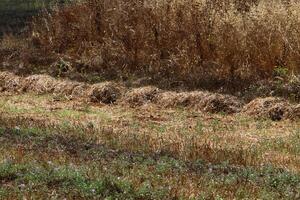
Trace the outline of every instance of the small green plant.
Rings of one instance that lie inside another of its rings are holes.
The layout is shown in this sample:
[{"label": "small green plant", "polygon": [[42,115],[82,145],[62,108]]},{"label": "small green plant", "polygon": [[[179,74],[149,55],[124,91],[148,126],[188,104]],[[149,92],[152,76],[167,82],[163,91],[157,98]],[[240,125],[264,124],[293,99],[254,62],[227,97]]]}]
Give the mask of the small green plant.
[{"label": "small green plant", "polygon": [[274,68],[274,72],[272,73],[274,73],[274,77],[277,78],[278,81],[282,81],[280,80],[285,79],[288,77],[289,73],[289,69],[285,67],[279,66],[278,66]]},{"label": "small green plant", "polygon": [[61,58],[59,61],[53,64],[52,65],[53,70],[57,72],[57,77],[59,77],[63,75],[65,73],[66,73],[72,69],[72,66],[70,62],[68,62]]}]

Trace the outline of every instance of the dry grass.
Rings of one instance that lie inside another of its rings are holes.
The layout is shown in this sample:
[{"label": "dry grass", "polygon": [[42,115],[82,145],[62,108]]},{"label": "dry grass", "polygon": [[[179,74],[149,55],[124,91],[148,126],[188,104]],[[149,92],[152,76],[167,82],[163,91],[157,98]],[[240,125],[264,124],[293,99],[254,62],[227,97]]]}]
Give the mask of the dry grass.
[{"label": "dry grass", "polygon": [[292,117],[292,114],[294,110],[294,108],[296,112],[296,108],[295,108],[286,101],[282,99],[271,97],[267,98],[259,98],[252,101],[248,104],[243,109],[247,114],[252,115],[258,117],[263,117],[270,118],[273,120],[280,120],[284,118],[288,118]]},{"label": "dry grass", "polygon": [[[18,76],[12,73],[0,72],[0,140],[3,144],[0,148],[0,197],[16,199],[21,197],[86,199],[90,198],[135,199],[298,199],[300,189],[299,125],[300,105],[287,100],[272,97],[256,98],[249,102],[235,96],[205,91],[172,91],[147,85],[153,81],[170,86],[185,84],[192,86],[207,85],[211,87],[226,83],[223,87],[243,87],[248,81],[252,83],[258,79],[276,76],[272,83],[283,86],[299,97],[298,79],[300,43],[298,31],[300,27],[300,3],[294,1],[222,0],[172,0],[168,1],[158,0],[87,0],[62,8],[57,8],[36,18],[25,40],[7,36],[2,42],[0,60],[3,64],[13,66],[15,71],[29,70],[31,74],[44,68],[59,76],[65,73],[85,75],[90,72],[95,75],[97,84],[91,84],[61,79],[55,79],[47,75]],[[124,80],[133,80],[132,84],[125,82],[101,82],[99,76],[104,74]],[[134,83],[136,76],[145,77]],[[131,89],[130,85],[139,86],[144,86]],[[271,89],[265,96],[277,90]]]},{"label": "dry grass", "polygon": [[92,86],[90,91],[88,95],[90,100],[91,101],[97,103],[97,102],[100,103],[110,104],[114,103],[120,98],[121,94],[121,87],[116,84],[117,83],[109,82],[106,82],[102,83],[96,84]]},{"label": "dry grass", "polygon": [[[219,196],[225,199],[243,198],[254,199],[297,199],[299,195],[300,177],[299,136],[300,130],[299,121],[287,120],[276,122],[270,120],[256,119],[243,114],[225,115],[205,113],[191,109],[168,108],[164,109],[154,104],[148,104],[142,107],[132,108],[122,105],[110,105],[88,104],[80,99],[56,101],[53,95],[16,94],[8,96],[1,92],[0,101],[0,139],[3,144],[0,148],[0,197],[6,199],[14,199],[18,197],[33,197],[48,198],[54,196],[64,198],[91,199],[97,195],[112,196],[119,199],[185,199],[194,198],[214,199]],[[102,178],[110,176],[109,183],[103,185]]]},{"label": "dry grass", "polygon": [[[36,52],[43,57],[71,60],[76,70],[93,71],[107,73],[112,76],[129,77],[133,74],[142,74],[153,77],[157,80],[166,79],[172,82],[181,82],[197,85],[205,83],[216,84],[220,82],[233,82],[241,80],[253,82],[253,80],[272,76],[275,68],[280,67],[287,68],[289,72],[297,74],[299,70],[299,39],[298,34],[299,26],[300,4],[294,0],[284,4],[280,1],[209,1],[201,0],[185,1],[181,0],[163,1],[159,0],[151,1],[139,1],[109,0],[102,1],[88,0],[60,9],[54,9],[51,13],[46,13],[35,20],[28,39],[31,45],[30,51]],[[44,58],[42,63],[48,60]],[[241,83],[235,87],[241,87]]]},{"label": "dry grass", "polygon": [[[256,166],[272,164],[278,167],[285,167],[299,172],[299,157],[297,153],[299,149],[299,121],[290,121],[274,122],[270,120],[256,119],[243,115],[223,115],[209,114],[191,110],[163,109],[154,105],[136,109],[126,107],[122,105],[106,106],[88,105],[84,102],[78,101],[53,101],[53,96],[14,95],[0,97],[1,111],[1,124],[8,128],[21,127],[33,127],[63,132],[65,134],[85,135],[96,140],[98,144],[104,144],[114,149],[132,152],[168,155],[187,161],[194,161],[200,158],[204,160],[215,164],[227,161],[232,164],[244,166]],[[270,158],[274,153],[278,153],[276,157]],[[291,161],[285,163],[281,160]]]},{"label": "dry grass", "polygon": [[32,75],[34,76],[30,76],[24,79],[24,85],[22,86],[22,90],[25,91],[32,91],[38,93],[38,94],[51,93],[53,92],[58,82],[57,80],[49,76],[45,75]]},{"label": "dry grass", "polygon": [[152,103],[156,101],[157,95],[161,92],[159,88],[148,86],[146,87],[136,88],[126,93],[124,98],[125,100],[125,102],[134,107],[135,106],[140,106],[148,103]]},{"label": "dry grass", "polygon": [[64,99],[82,99],[88,102],[108,104],[113,104],[117,103],[125,106],[136,107],[146,106],[154,104],[164,108],[173,108],[180,107],[194,110],[198,110],[209,113],[221,113],[232,114],[241,112],[260,118],[268,118],[274,121],[279,121],[285,119],[297,119],[300,117],[299,104],[294,104],[284,99],[272,97],[261,98],[257,98],[248,103],[234,96],[208,92],[209,91],[177,92],[165,91],[153,86],[149,86],[137,88],[129,88],[120,83],[114,82],[105,82],[94,84],[89,84],[61,79],[56,79],[46,75],[33,75],[26,77],[18,76],[9,72],[0,72],[0,85],[1,91],[12,92],[32,92],[38,94],[53,94],[57,96],[57,100]]},{"label": "dry grass", "polygon": [[1,72],[0,77],[0,83],[1,91],[9,90],[12,91],[16,91],[21,87],[21,83],[22,77],[17,76],[12,73],[6,72]]}]

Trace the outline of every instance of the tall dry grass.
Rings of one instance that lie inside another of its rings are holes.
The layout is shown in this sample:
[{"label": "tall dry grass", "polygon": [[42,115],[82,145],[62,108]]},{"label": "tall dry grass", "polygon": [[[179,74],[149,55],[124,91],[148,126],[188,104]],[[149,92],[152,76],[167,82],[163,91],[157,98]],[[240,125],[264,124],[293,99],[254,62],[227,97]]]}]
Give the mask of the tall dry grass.
[{"label": "tall dry grass", "polygon": [[298,73],[300,64],[300,4],[296,1],[256,0],[164,0],[88,0],[62,8],[56,8],[35,19],[30,36],[30,40],[33,49],[43,52],[42,56],[55,55],[59,57],[64,56],[80,62],[85,69],[100,72],[106,72],[122,75],[143,74],[158,79],[167,79],[181,81],[195,85],[220,81],[234,83],[241,80],[245,81],[270,77],[275,67],[283,67],[288,68],[290,72]]}]

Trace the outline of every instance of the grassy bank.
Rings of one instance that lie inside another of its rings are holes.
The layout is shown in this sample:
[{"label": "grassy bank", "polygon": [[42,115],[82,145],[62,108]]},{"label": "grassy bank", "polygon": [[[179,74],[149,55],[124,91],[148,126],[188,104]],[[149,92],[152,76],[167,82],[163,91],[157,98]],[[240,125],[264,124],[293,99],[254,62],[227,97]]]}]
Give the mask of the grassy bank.
[{"label": "grassy bank", "polygon": [[1,123],[0,136],[1,143],[0,170],[1,197],[5,199],[22,198],[64,198],[91,199],[95,198],[128,199],[241,199],[245,198],[256,199],[297,199],[299,195],[300,180],[299,173],[299,123],[290,121],[276,122],[265,120],[256,120],[242,116],[230,116],[210,115],[178,109],[170,109],[162,110],[154,106],[144,109],[142,116],[139,110],[121,106],[104,106],[90,105],[86,107],[83,102],[65,100],[53,101],[54,96],[36,96],[28,94],[26,95],[2,96],[0,100]]},{"label": "grassy bank", "polygon": [[247,167],[235,167],[225,163],[217,165],[208,164],[202,161],[187,163],[168,156],[159,156],[153,157],[142,154],[132,154],[128,152],[120,152],[96,145],[88,141],[74,139],[50,133],[46,133],[41,130],[10,130],[2,129],[0,137],[5,143],[0,150],[3,156],[10,154],[12,158],[4,160],[0,165],[0,172],[1,188],[0,193],[2,198],[33,198],[62,198],[93,199],[98,198],[121,199],[202,199],[259,198],[294,199],[299,197],[300,175],[269,166],[257,168]]}]

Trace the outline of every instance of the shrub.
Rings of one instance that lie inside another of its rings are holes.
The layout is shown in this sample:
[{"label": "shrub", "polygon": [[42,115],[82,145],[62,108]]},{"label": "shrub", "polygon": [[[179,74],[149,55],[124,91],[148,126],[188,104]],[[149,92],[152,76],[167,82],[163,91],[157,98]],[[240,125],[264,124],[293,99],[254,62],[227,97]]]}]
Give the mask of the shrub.
[{"label": "shrub", "polygon": [[300,3],[292,1],[269,1],[249,0],[245,1],[233,0],[212,0],[171,0],[167,1],[157,0],[88,0],[61,8],[54,8],[51,12],[47,12],[34,20],[30,35],[31,46],[39,52],[44,52],[44,56],[54,55],[59,57],[66,56],[82,63],[85,69],[95,71],[100,73],[107,72],[121,76],[128,76],[132,74],[150,76],[157,80],[163,78],[169,80],[182,81],[189,84],[196,85],[207,83],[229,82],[234,83],[243,80],[239,84],[256,79],[271,77],[275,67],[280,66],[294,73],[299,72],[300,44],[298,33],[300,26]]}]

